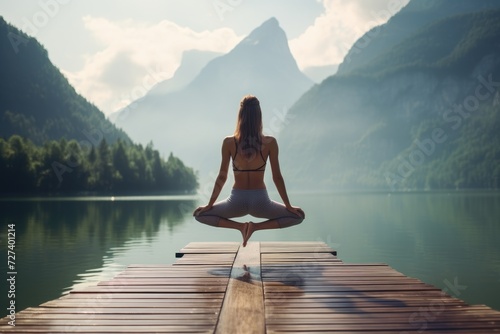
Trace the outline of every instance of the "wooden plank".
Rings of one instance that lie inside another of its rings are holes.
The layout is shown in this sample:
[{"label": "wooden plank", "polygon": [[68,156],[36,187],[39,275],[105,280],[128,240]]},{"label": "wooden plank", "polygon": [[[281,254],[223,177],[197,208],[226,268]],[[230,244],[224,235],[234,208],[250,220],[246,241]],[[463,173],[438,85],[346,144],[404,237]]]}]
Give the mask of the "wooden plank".
[{"label": "wooden plank", "polygon": [[264,312],[263,291],[260,270],[260,244],[257,242],[249,242],[245,248],[240,247],[233,265],[230,278],[215,333],[220,334],[230,333],[257,334],[265,333],[265,319]]},{"label": "wooden plank", "polygon": [[212,333],[213,329],[213,326],[191,326],[187,325],[179,326],[161,325],[153,326],[96,326],[90,325],[82,326],[67,324],[68,325],[56,326],[18,326],[6,328],[5,329],[1,327],[3,333]]},{"label": "wooden plank", "polygon": [[[283,325],[298,324],[302,325],[313,324],[356,324],[387,323],[404,325],[408,323],[412,318],[411,314],[403,313],[399,314],[385,313],[381,313],[377,316],[373,316],[370,314],[364,314],[358,313],[356,314],[326,314],[322,317],[318,316],[314,317],[303,317],[296,314],[286,317],[268,317],[265,322],[269,325]],[[477,315],[463,316],[457,313],[452,313],[440,316],[439,323],[442,324],[446,323],[451,324],[457,322],[457,318],[462,323],[467,323],[469,327],[479,327]],[[482,317],[481,322],[487,321],[491,324],[498,323],[500,321],[498,317]]]},{"label": "wooden plank", "polygon": [[[387,334],[408,334],[411,333],[407,331],[393,330],[387,329],[381,330],[365,331],[367,330],[360,331],[350,330],[346,331],[342,330],[335,330],[334,332],[327,330],[317,330],[299,331],[295,331],[268,329],[266,334],[291,333],[323,334],[327,333],[344,334],[365,334],[369,333],[374,334],[380,333]],[[451,330],[442,329],[438,330],[412,331],[416,333],[435,334],[491,334],[498,331],[487,330],[467,329],[453,329]]]},{"label": "wooden plank", "polygon": [[389,329],[403,331],[409,330],[414,331],[432,330],[451,329],[479,329],[483,330],[488,329],[497,332],[499,329],[499,324],[496,322],[490,322],[472,323],[460,322],[458,318],[455,321],[447,323],[443,323],[435,321],[428,321],[425,325],[421,323],[420,324],[396,323],[381,322],[379,323],[350,323],[346,324],[340,323],[314,323],[305,325],[301,324],[269,325],[269,327],[274,330],[286,330],[299,331],[303,333],[310,331],[340,331],[338,330],[347,331],[384,331]]},{"label": "wooden plank", "polygon": [[172,270],[168,272],[148,272],[126,271],[119,274],[114,277],[121,278],[181,278],[188,278],[203,277],[201,278],[210,277],[230,277],[230,269],[229,267],[226,269],[221,269],[219,268],[211,270],[195,271],[183,271],[181,272]]},{"label": "wooden plank", "polygon": [[65,326],[69,323],[73,326],[122,326],[126,325],[131,326],[158,326],[162,325],[177,326],[185,326],[189,323],[189,326],[206,326],[215,325],[217,318],[205,319],[193,319],[171,318],[172,319],[162,318],[149,319],[139,318],[130,318],[130,317],[118,319],[99,319],[86,317],[86,319],[73,319],[70,323],[67,319],[44,319],[24,318],[16,321],[16,325],[29,326]]},{"label": "wooden plank", "polygon": [[236,242],[219,242],[215,243],[211,242],[191,242],[179,251],[175,253],[176,258],[180,258],[187,254],[209,254],[232,253],[237,253],[240,243]]},{"label": "wooden plank", "polygon": [[111,313],[105,314],[93,314],[89,315],[88,313],[43,313],[25,312],[23,311],[18,314],[17,320],[24,321],[24,319],[61,320],[69,321],[73,319],[80,320],[85,320],[90,318],[95,320],[112,319],[118,320],[121,319],[136,319],[149,320],[168,319],[184,321],[195,320],[204,320],[217,321],[218,317],[218,313],[210,314],[205,313],[183,314],[115,314]]},{"label": "wooden plank", "polygon": [[[142,314],[211,314],[209,315],[219,314],[220,307],[195,307],[187,308],[165,307],[156,307],[136,309],[134,308],[106,307],[94,307],[85,305],[81,305],[81,307],[68,307],[46,308],[39,307],[33,308],[30,312],[34,313],[55,314],[87,314],[88,316],[92,316],[96,314],[129,314],[133,315]],[[1,325],[0,329],[3,329]]]},{"label": "wooden plank", "polygon": [[192,263],[193,264],[211,265],[216,264],[225,264],[230,265],[234,262],[235,254],[233,253],[226,254],[186,254],[175,262],[175,265],[186,264]]},{"label": "wooden plank", "polygon": [[224,296],[224,293],[212,293],[208,294],[188,293],[177,293],[173,294],[169,293],[130,293],[110,294],[104,293],[88,294],[78,294],[72,293],[59,298],[62,299],[82,299],[88,299],[113,300],[126,299],[151,300],[160,299],[188,299],[218,299],[222,300]]},{"label": "wooden plank", "polygon": [[327,245],[323,242],[261,242],[261,254],[270,253],[286,253],[290,252],[311,253],[329,253],[333,255],[337,255],[337,251],[334,250]]},{"label": "wooden plank", "polygon": [[128,278],[120,277],[109,281],[105,281],[98,283],[98,286],[133,286],[138,285],[142,286],[153,285],[166,285],[206,285],[204,284],[213,285],[226,285],[229,278],[206,277],[202,278],[194,278],[184,277],[180,279],[176,277],[174,278],[160,278],[156,277],[152,278]]},{"label": "wooden plank", "polygon": [[67,300],[54,300],[44,303],[39,306],[46,307],[73,307],[77,308],[82,306],[82,304],[88,307],[97,307],[104,308],[108,307],[117,308],[149,308],[153,307],[166,308],[172,307],[179,308],[213,307],[215,308],[220,307],[222,301],[218,300],[213,301],[199,300],[182,301],[173,299],[173,300],[150,301],[150,300],[141,302],[134,300],[97,301],[95,300],[90,300],[83,304],[81,301]]},{"label": "wooden plank", "polygon": [[240,246],[240,242],[224,242],[221,241],[217,242],[191,242],[182,249],[202,248],[213,249],[230,248],[234,249],[235,254],[237,252]]},{"label": "wooden plank", "polygon": [[150,286],[144,287],[140,286],[136,287],[122,286],[117,287],[109,286],[98,286],[88,287],[81,290],[75,291],[70,292],[73,293],[82,293],[80,294],[89,293],[159,293],[200,293],[225,292],[227,286],[213,286],[201,285],[199,286],[191,286],[179,287],[175,286],[171,287],[165,286]]}]

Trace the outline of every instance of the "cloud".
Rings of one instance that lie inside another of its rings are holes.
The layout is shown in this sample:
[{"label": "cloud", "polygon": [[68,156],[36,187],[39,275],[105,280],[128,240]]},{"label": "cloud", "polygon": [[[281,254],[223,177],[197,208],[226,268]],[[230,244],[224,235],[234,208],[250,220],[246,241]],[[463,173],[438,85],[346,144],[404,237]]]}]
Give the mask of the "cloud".
[{"label": "cloud", "polygon": [[304,69],[310,66],[319,66],[337,64],[341,63],[344,57],[354,42],[366,32],[373,27],[384,23],[410,1],[408,0],[323,0],[323,4],[325,8],[325,12],[321,15],[317,17],[313,25],[309,26],[300,36],[290,41],[290,48],[295,57],[300,68]]},{"label": "cloud", "polygon": [[179,65],[183,51],[194,49],[221,52],[228,52],[242,39],[229,28],[221,28],[210,31],[206,30],[198,32],[166,20],[153,24],[135,21],[130,19],[116,22],[103,18],[97,18],[88,16],[83,18],[85,27],[103,48],[99,51],[85,56],[85,63],[81,70],[74,72],[63,72],[74,87],[107,114],[124,107],[129,103],[141,96],[156,83],[172,76]]}]

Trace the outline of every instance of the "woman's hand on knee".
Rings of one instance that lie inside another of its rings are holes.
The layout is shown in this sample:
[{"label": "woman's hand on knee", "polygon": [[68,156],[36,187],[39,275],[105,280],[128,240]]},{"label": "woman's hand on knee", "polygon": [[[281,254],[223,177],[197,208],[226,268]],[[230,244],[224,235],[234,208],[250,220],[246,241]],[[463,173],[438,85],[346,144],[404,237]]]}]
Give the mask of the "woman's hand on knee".
[{"label": "woman's hand on knee", "polygon": [[305,218],[305,214],[303,210],[299,207],[291,206],[286,208],[288,209],[287,210],[303,218]]},{"label": "woman's hand on knee", "polygon": [[207,206],[201,206],[194,210],[196,211],[193,212],[193,216],[197,216],[204,212],[208,211],[213,207],[209,205],[205,205]]}]

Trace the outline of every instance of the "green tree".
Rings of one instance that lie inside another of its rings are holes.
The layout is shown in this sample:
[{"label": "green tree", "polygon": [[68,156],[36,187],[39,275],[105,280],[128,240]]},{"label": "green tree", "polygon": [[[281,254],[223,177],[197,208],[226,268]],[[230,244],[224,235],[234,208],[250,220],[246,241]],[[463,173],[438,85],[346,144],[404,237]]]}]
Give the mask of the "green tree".
[{"label": "green tree", "polygon": [[111,190],[113,183],[113,169],[109,146],[104,138],[100,143],[98,149],[98,161],[97,170],[98,188],[104,190]]}]

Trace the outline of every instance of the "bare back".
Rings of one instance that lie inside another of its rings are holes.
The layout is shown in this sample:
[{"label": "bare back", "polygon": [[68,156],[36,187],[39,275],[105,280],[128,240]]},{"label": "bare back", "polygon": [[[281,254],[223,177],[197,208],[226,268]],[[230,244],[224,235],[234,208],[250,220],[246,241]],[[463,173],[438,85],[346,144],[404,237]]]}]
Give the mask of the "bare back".
[{"label": "bare back", "polygon": [[238,145],[233,137],[226,137],[223,147],[223,152],[226,151],[226,156],[229,156],[233,163],[234,181],[233,189],[265,189],[264,176],[267,162],[269,159],[274,174],[275,167],[277,164],[277,144],[275,139],[270,136],[264,136],[260,152],[255,152],[251,156],[246,156],[238,149]]}]

